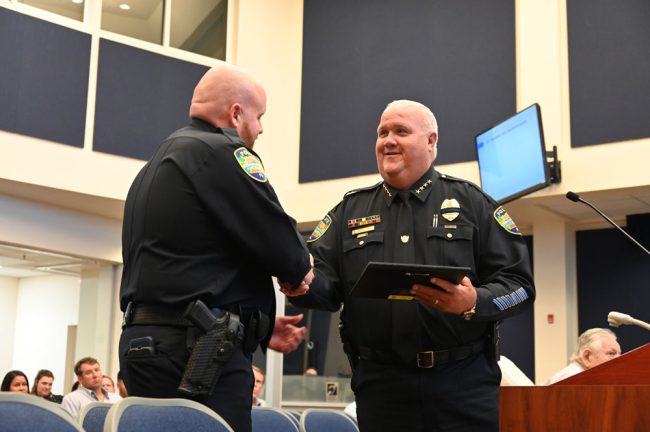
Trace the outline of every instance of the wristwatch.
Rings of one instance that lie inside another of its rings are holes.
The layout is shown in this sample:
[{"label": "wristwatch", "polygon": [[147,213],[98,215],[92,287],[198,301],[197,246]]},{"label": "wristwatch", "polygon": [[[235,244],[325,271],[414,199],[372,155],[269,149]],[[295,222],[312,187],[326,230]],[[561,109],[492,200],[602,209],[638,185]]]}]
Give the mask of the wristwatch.
[{"label": "wristwatch", "polygon": [[476,313],[476,307],[477,303],[475,303],[470,309],[460,314],[464,320],[472,320]]}]

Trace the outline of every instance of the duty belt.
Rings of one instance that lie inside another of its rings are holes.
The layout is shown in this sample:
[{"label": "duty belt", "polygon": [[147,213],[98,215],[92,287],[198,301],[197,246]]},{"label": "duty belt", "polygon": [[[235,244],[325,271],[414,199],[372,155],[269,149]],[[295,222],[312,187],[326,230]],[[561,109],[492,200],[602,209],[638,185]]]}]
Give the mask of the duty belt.
[{"label": "duty belt", "polygon": [[[485,338],[468,345],[456,347],[444,350],[432,351],[424,351],[415,353],[412,359],[406,366],[415,366],[419,368],[432,368],[435,366],[462,360],[483,351],[485,347]],[[399,357],[396,352],[376,350],[365,346],[359,346],[359,357],[364,360],[374,361],[380,363],[392,365],[405,365],[404,360]]]},{"label": "duty belt", "polygon": [[[127,306],[122,323],[122,327],[137,325],[168,326],[193,327],[193,323],[184,316],[188,305],[148,304],[137,304],[130,302]],[[255,312],[246,313],[243,317],[233,313],[229,312],[232,316],[241,321],[245,329],[244,348],[246,352],[254,352],[259,344],[266,336],[271,324],[268,316],[257,309]],[[217,308],[212,308],[211,311],[217,317],[227,311]]]},{"label": "duty belt", "polygon": [[149,304],[137,304],[129,302],[125,312],[122,327],[133,325],[149,325],[172,326],[179,326],[190,327],[194,324],[183,316],[188,305]]}]

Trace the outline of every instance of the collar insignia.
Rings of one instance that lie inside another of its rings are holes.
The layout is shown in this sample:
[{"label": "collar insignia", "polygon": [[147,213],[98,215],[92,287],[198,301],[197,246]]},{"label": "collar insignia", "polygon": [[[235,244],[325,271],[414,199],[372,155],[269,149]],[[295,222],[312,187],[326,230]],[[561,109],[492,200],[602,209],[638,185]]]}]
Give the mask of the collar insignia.
[{"label": "collar insignia", "polygon": [[423,183],[420,187],[415,190],[416,194],[419,194],[424,190],[431,184],[432,184],[432,180],[430,179],[429,179]]},{"label": "collar insignia", "polygon": [[386,186],[385,184],[382,184],[383,189],[390,199],[391,196],[392,198],[392,193],[390,191]]},{"label": "collar insignia", "polygon": [[380,223],[381,221],[380,215],[372,215],[364,217],[355,219],[351,219],[347,221],[347,228],[351,228]]},{"label": "collar insignia", "polygon": [[460,204],[456,199],[452,198],[450,199],[445,199],[441,206],[441,213],[442,217],[451,222],[459,216],[460,212]]}]

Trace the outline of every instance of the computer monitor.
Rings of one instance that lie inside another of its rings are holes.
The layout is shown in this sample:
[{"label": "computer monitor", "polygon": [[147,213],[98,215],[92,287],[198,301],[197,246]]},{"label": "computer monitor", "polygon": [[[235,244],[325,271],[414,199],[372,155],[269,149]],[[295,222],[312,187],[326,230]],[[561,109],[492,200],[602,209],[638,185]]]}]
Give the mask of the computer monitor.
[{"label": "computer monitor", "polygon": [[477,135],[475,139],[481,186],[484,191],[501,204],[508,202],[548,186],[551,182],[549,167],[546,157],[546,152],[542,125],[541,110],[538,104],[534,104],[502,122]]}]

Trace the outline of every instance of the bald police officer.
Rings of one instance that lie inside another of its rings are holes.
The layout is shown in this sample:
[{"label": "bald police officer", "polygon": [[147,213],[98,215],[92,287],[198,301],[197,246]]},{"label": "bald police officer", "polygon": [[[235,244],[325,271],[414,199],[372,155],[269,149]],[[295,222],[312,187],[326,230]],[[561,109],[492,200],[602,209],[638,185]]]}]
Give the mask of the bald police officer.
[{"label": "bald police officer", "polygon": [[[209,70],[199,82],[194,92],[190,109],[191,124],[175,132],[164,141],[156,153],[136,177],[126,199],[123,233],[124,270],[120,296],[121,309],[126,312],[120,343],[120,366],[129,395],[151,397],[179,397],[185,395],[177,391],[192,349],[201,334],[184,313],[190,303],[200,299],[217,317],[227,311],[243,323],[245,331],[233,331],[234,352],[221,371],[215,386],[193,398],[215,410],[237,431],[251,431],[250,413],[254,380],[250,356],[259,341],[265,347],[272,335],[275,312],[275,300],[272,276],[278,276],[303,293],[313,276],[308,251],[291,218],[284,212],[253,147],[262,129],[261,119],[266,109],[266,95],[261,85],[245,71],[234,66],[223,64]],[[287,320],[276,322],[275,331],[285,339],[281,349],[291,350],[304,332]]]},{"label": "bald police officer", "polygon": [[[498,431],[498,397],[500,374],[494,347],[494,323],[517,313],[534,300],[535,294],[527,249],[520,232],[505,210],[473,184],[441,174],[432,167],[437,154],[438,129],[435,117],[427,107],[417,102],[402,100],[390,103],[382,114],[377,131],[376,158],[383,181],[371,187],[350,192],[318,225],[308,241],[315,260],[316,275],[307,294],[299,295],[283,289],[295,305],[335,311],[343,304],[341,316],[344,347],[353,365],[352,387],[355,393],[359,425],[362,431]],[[472,270],[457,284],[441,279],[431,279],[432,286],[414,285],[410,292],[413,300],[367,299],[351,296],[351,289],[369,261],[408,263],[468,267]]]}]

